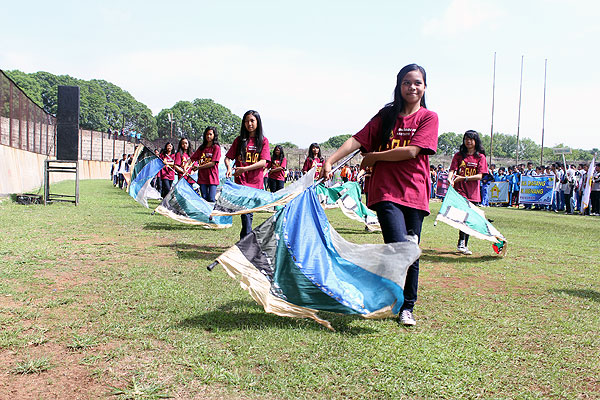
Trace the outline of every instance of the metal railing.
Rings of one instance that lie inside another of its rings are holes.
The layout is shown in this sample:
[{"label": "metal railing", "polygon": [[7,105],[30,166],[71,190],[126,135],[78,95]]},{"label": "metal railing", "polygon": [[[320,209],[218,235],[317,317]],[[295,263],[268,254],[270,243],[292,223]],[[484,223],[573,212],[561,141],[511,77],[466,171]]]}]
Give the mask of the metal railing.
[{"label": "metal railing", "polygon": [[[56,117],[46,112],[37,104],[7,76],[4,72],[0,69],[0,145],[45,155],[52,158],[56,156],[56,143],[57,121]],[[120,159],[122,153],[133,153],[136,141],[132,138],[125,139],[123,135],[79,129],[79,160],[110,161],[114,158]]]}]

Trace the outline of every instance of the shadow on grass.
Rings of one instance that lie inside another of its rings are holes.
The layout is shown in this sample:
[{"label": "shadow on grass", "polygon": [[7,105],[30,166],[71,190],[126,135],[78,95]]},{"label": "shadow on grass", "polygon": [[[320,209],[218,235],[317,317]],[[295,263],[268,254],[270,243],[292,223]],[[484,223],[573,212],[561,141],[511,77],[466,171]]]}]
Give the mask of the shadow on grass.
[{"label": "shadow on grass", "polygon": [[359,234],[374,235],[381,234],[381,231],[377,232],[377,231],[373,232],[367,231],[363,228],[365,227],[353,229],[351,228],[345,228],[341,227],[339,228],[335,228],[336,231],[341,234]]},{"label": "shadow on grass", "polygon": [[586,299],[589,299],[596,302],[600,302],[600,292],[588,289],[550,289],[549,292],[565,294]]},{"label": "shadow on grass", "polygon": [[421,260],[433,262],[458,263],[479,263],[489,261],[496,261],[501,258],[499,256],[489,255],[476,256],[476,255],[467,256],[461,255],[456,252],[452,251],[443,251],[428,249],[424,249],[420,257]]},{"label": "shadow on grass", "polygon": [[158,247],[169,248],[176,252],[177,258],[187,260],[208,260],[213,261],[229,248],[228,246],[207,246],[188,244],[181,244],[173,243],[175,244],[158,245]]},{"label": "shadow on grass", "polygon": [[[301,319],[279,316],[265,312],[261,306],[251,301],[231,301],[219,307],[219,310],[208,312],[184,319],[175,326],[182,328],[198,328],[210,331],[216,330],[225,331],[232,331],[246,329],[255,329],[259,330],[268,327],[299,329],[306,329],[316,331],[327,329],[311,319]],[[369,327],[351,326],[351,322],[362,317],[334,314],[330,312],[320,316],[330,321],[337,333],[354,336],[359,335],[376,333],[377,331]]]},{"label": "shadow on grass", "polygon": [[153,222],[149,223],[146,223],[143,228],[144,230],[169,231],[179,231],[200,230],[204,228],[196,225],[177,223],[179,224],[174,224],[162,222]]}]

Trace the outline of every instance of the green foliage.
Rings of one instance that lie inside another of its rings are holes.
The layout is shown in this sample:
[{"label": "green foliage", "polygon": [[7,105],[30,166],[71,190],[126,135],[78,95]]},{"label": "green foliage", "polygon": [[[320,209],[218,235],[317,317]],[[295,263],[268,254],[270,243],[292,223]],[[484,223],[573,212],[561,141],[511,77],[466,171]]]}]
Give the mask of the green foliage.
[{"label": "green foliage", "polygon": [[450,156],[455,154],[458,150],[462,140],[462,134],[458,134],[453,132],[446,132],[439,135],[438,140],[438,148],[437,153],[442,155],[446,155]]},{"label": "green foliage", "polygon": [[15,366],[12,371],[12,373],[17,374],[38,374],[42,372],[46,371],[52,367],[50,360],[46,356],[41,358],[37,358],[35,359],[31,358],[17,362]]},{"label": "green foliage", "polygon": [[171,109],[164,109],[159,112],[156,118],[158,130],[158,137],[165,138],[169,138],[171,134],[171,128],[168,116],[169,112],[173,114],[173,136],[177,138],[182,137],[186,137],[192,140],[202,140],[202,136],[206,127],[215,125],[218,129],[219,139],[220,143],[232,143],[234,139],[238,136],[241,125],[241,118],[234,114],[227,108],[215,102],[211,99],[196,99],[192,102],[186,101],[179,101]]},{"label": "green foliage", "polygon": [[341,134],[343,135],[339,135],[331,137],[326,141],[320,144],[321,149],[336,149],[340,147],[347,139],[351,137],[351,135],[349,134]]},{"label": "green foliage", "polygon": [[275,143],[274,146],[279,145],[280,145],[285,149],[297,149],[298,147],[297,145],[293,143],[288,141],[289,142]]},{"label": "green foliage", "polygon": [[112,83],[102,80],[94,80],[86,81],[66,75],[57,76],[46,72],[40,72],[27,74],[17,70],[5,72],[28,96],[48,113],[56,115],[58,105],[57,100],[59,85],[76,86],[80,87],[80,128],[106,132],[110,130],[119,130],[123,128],[127,131],[136,131],[146,138],[151,140],[157,137],[156,130],[156,123],[150,109],[145,105],[137,101],[127,92]]}]

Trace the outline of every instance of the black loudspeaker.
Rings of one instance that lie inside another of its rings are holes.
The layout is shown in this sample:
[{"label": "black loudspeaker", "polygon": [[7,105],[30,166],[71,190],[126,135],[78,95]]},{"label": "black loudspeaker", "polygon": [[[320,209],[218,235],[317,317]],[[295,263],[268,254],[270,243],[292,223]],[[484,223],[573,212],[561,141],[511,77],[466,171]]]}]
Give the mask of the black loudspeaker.
[{"label": "black loudspeaker", "polygon": [[57,156],[57,160],[68,160],[77,161],[79,153],[79,126],[80,104],[80,88],[76,86],[58,86],[57,134],[56,151]]}]

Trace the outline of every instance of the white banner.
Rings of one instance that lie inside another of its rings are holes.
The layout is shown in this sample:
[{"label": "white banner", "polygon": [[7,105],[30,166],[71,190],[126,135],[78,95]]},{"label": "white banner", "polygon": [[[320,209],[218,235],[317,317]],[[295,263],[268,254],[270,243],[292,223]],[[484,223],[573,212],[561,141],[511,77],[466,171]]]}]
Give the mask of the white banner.
[{"label": "white banner", "polygon": [[493,181],[488,186],[488,198],[490,203],[509,203],[509,181]]}]

